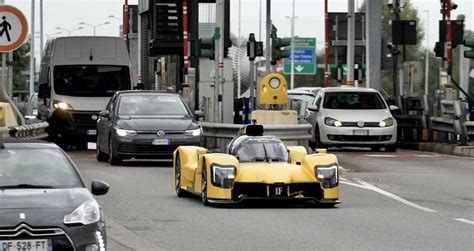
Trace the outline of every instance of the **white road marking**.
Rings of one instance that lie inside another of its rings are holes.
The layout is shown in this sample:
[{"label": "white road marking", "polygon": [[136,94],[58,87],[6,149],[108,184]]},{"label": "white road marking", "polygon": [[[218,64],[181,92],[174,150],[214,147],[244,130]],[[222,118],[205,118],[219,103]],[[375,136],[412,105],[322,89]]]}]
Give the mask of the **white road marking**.
[{"label": "white road marking", "polygon": [[409,206],[423,211],[432,213],[436,213],[438,211],[428,208],[424,207],[404,199],[396,195],[381,189],[364,181],[360,180],[356,180],[366,188],[374,191],[381,194],[398,201],[404,204]]},{"label": "white road marking", "polygon": [[351,186],[357,187],[362,189],[366,189],[370,190],[369,188],[362,185],[346,181],[340,180],[339,182],[343,184],[345,184]]},{"label": "white road marking", "polygon": [[439,155],[431,154],[417,154],[413,156],[416,157],[423,158],[430,157],[439,157]]},{"label": "white road marking", "polygon": [[393,158],[397,157],[396,155],[382,154],[367,154],[364,156],[368,157],[381,158]]},{"label": "white road marking", "polygon": [[339,165],[338,167],[343,171],[347,171],[343,166]]},{"label": "white road marking", "polygon": [[468,219],[458,218],[453,218],[454,220],[465,223],[469,224],[474,225],[474,221],[466,220]]}]

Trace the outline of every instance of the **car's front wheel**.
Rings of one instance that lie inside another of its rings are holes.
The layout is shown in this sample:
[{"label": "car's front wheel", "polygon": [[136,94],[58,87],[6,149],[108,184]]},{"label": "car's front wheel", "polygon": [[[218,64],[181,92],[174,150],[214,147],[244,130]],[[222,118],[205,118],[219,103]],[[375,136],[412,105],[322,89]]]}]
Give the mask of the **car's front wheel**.
[{"label": "car's front wheel", "polygon": [[184,197],[186,196],[186,192],[182,189],[181,188],[181,171],[180,158],[179,154],[177,154],[174,166],[175,166],[175,190],[178,197]]},{"label": "car's front wheel", "polygon": [[100,150],[99,136],[97,136],[96,147],[96,157],[97,161],[102,162],[108,161],[107,160],[107,155],[103,152]]},{"label": "car's front wheel", "polygon": [[393,145],[389,146],[385,146],[385,151],[388,152],[395,152],[397,151],[397,147],[396,145]]},{"label": "car's front wheel", "polygon": [[320,140],[320,133],[319,128],[316,123],[314,131],[314,140],[312,143],[310,140],[310,147],[314,148],[312,149],[322,148],[324,147]]},{"label": "car's front wheel", "polygon": [[205,206],[209,206],[210,204],[208,200],[207,187],[207,172],[206,167],[207,166],[203,165],[202,177],[201,188],[201,198],[202,202]]},{"label": "car's front wheel", "polygon": [[113,142],[112,138],[110,138],[109,141],[109,156],[108,161],[110,165],[117,165],[121,164],[122,160],[119,158],[115,156]]}]

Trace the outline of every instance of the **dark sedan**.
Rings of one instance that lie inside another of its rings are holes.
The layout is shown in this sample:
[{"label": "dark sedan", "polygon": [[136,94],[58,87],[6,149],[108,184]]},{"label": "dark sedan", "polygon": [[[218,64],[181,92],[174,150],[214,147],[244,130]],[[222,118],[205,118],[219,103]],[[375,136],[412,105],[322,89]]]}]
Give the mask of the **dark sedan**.
[{"label": "dark sedan", "polygon": [[200,145],[202,130],[195,118],[202,116],[202,112],[197,111],[193,114],[189,108],[178,94],[156,91],[120,91],[113,96],[104,111],[100,112],[97,124],[97,151],[96,155],[98,161],[107,161],[112,165],[119,164],[124,159],[171,159],[173,151],[180,145]]},{"label": "dark sedan", "polygon": [[106,238],[105,225],[100,207],[93,195],[102,195],[108,192],[109,186],[101,181],[92,181],[92,193],[87,190],[83,180],[74,164],[64,152],[56,145],[40,141],[0,140],[0,251],[15,250],[39,251],[60,250],[106,250]]}]

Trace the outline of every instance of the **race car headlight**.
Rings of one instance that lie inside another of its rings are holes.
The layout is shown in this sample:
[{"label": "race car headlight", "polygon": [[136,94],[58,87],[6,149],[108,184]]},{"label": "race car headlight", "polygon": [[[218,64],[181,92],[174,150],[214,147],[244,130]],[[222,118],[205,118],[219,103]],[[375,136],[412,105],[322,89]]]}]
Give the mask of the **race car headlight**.
[{"label": "race car headlight", "polygon": [[233,183],[236,175],[236,167],[231,165],[224,165],[212,164],[211,166],[212,178],[212,182],[214,186],[228,189],[233,187]]},{"label": "race car headlight", "polygon": [[126,130],[118,128],[115,128],[117,135],[122,137],[127,136],[133,136],[137,135],[137,132],[133,130]]},{"label": "race car headlight", "polygon": [[64,224],[81,224],[86,225],[94,223],[99,221],[101,217],[100,207],[96,201],[97,200],[89,200],[82,204],[78,207],[71,213],[64,216]]},{"label": "race car headlight", "polygon": [[334,165],[324,166],[316,166],[315,169],[315,173],[318,180],[322,181],[322,187],[325,188],[332,188],[338,185],[338,168],[336,164],[332,164]]},{"label": "race car headlight", "polygon": [[72,106],[65,102],[61,102],[61,101],[54,100],[53,102],[53,106],[55,109],[68,110],[73,110]]},{"label": "race car headlight", "polygon": [[394,122],[395,121],[391,118],[388,118],[384,120],[379,122],[379,126],[382,127],[388,127],[393,126]]},{"label": "race car headlight", "polygon": [[329,126],[341,127],[342,125],[343,124],[339,121],[335,119],[328,117],[327,117],[324,119],[324,123]]},{"label": "race car headlight", "polygon": [[184,133],[185,135],[192,136],[200,136],[202,133],[202,129],[200,126],[199,128],[190,130],[186,130]]}]

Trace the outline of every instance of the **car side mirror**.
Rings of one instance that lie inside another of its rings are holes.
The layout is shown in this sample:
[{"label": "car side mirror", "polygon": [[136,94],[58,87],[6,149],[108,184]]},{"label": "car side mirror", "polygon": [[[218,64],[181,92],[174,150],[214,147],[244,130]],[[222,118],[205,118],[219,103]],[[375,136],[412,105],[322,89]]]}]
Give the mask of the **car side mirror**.
[{"label": "car side mirror", "polygon": [[390,111],[396,111],[401,109],[399,107],[394,105],[390,105],[389,108]]},{"label": "car side mirror", "polygon": [[49,98],[50,96],[51,89],[48,85],[47,83],[41,83],[40,85],[39,83],[38,96],[39,98],[44,99]]},{"label": "car side mirror", "polygon": [[110,186],[106,183],[102,181],[97,180],[93,180],[91,184],[91,190],[92,194],[98,196],[106,194],[109,190]]},{"label": "car side mirror", "polygon": [[308,110],[314,112],[315,112],[319,111],[319,107],[316,105],[310,105],[309,107],[308,105]]},{"label": "car side mirror", "polygon": [[110,111],[108,110],[104,110],[100,112],[99,111],[99,116],[105,118],[109,118],[110,114]]},{"label": "car side mirror", "polygon": [[201,118],[205,116],[205,113],[203,111],[199,110],[195,110],[194,113],[195,118],[197,119]]}]

